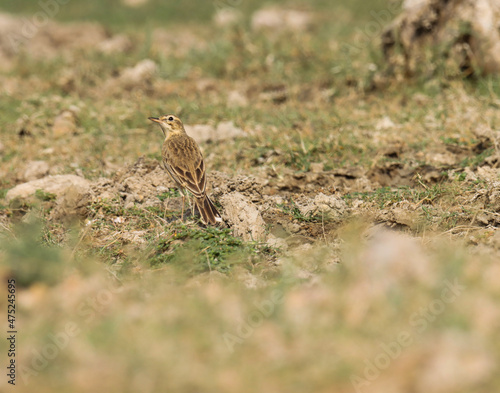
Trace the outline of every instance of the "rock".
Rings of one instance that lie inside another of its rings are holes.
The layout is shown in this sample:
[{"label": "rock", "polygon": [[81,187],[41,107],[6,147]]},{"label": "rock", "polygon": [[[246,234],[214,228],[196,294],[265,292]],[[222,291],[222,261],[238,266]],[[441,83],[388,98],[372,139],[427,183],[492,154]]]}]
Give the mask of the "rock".
[{"label": "rock", "polygon": [[196,124],[194,125],[185,125],[185,129],[188,135],[195,139],[199,143],[207,142],[212,141],[216,133],[215,128],[211,125]]},{"label": "rock", "polygon": [[[396,66],[401,62],[404,66],[404,74],[410,75],[423,68],[423,59],[429,58],[424,56],[425,46],[431,45],[443,54],[441,58],[447,58],[447,66],[452,67],[468,76],[474,73],[490,74],[500,72],[500,32],[498,28],[500,21],[500,1],[494,0],[471,1],[427,0],[406,0],[403,4],[402,13],[384,29],[382,36],[382,49],[388,62]],[[429,67],[434,69],[434,64]]]},{"label": "rock", "polygon": [[217,126],[215,140],[223,140],[232,139],[246,135],[244,131],[240,128],[236,127],[232,121],[222,122]]},{"label": "rock", "polygon": [[53,176],[49,176],[18,185],[7,192],[6,197],[7,202],[13,201],[15,199],[26,199],[34,195],[37,190],[41,190],[46,193],[54,194],[58,197],[62,196],[67,189],[72,186],[80,187],[89,190],[90,186],[89,181],[81,177],[74,175],[57,175]]},{"label": "rock", "polygon": [[228,107],[233,107],[231,108],[240,107],[244,107],[248,106],[248,100],[246,96],[237,90],[232,90],[234,91],[230,91],[228,95],[227,102]]},{"label": "rock", "polygon": [[64,110],[54,119],[54,123],[52,128],[53,136],[57,138],[75,134],[77,130],[76,120],[76,115],[73,111],[69,110]]},{"label": "rock", "polygon": [[232,121],[218,123],[219,124],[216,129],[210,125],[203,125],[199,124],[190,126],[191,125],[186,125],[185,127],[187,134],[195,139],[196,141],[201,143],[211,141],[218,141],[232,139],[239,137],[246,136],[246,133],[240,128],[236,127]]},{"label": "rock", "polygon": [[343,217],[348,210],[347,204],[345,202],[341,197],[333,195],[328,196],[322,193],[318,193],[313,199],[306,197],[298,198],[295,202],[301,214],[307,217],[322,215],[326,218],[330,219]]},{"label": "rock", "polygon": [[129,88],[142,85],[146,83],[150,83],[157,72],[158,68],[154,61],[149,59],[145,59],[136,64],[135,66],[130,68],[126,68],[122,73],[119,78],[120,83],[125,87]]},{"label": "rock", "polygon": [[136,8],[144,5],[148,3],[150,1],[148,0],[122,0],[122,4],[128,7],[132,8]]},{"label": "rock", "polygon": [[51,213],[51,217],[57,220],[68,221],[76,217],[85,217],[88,211],[87,207],[90,200],[90,189],[88,185],[86,186],[76,184],[74,185],[70,185],[61,192],[56,201],[56,207]]},{"label": "rock", "polygon": [[[95,23],[81,23],[59,24],[52,18],[59,8],[56,3],[49,1],[38,9],[39,12],[29,16],[15,16],[5,13],[0,13],[0,69],[5,69],[5,63],[9,64],[14,57],[21,51],[26,51],[33,59],[45,59],[57,57],[64,57],[74,50],[89,50],[95,47],[96,43],[108,39],[108,34],[103,26]],[[59,1],[59,6],[62,6],[63,1]]]},{"label": "rock", "polygon": [[106,54],[121,53],[128,51],[132,46],[132,42],[126,35],[120,34],[114,36],[111,38],[101,42],[97,45],[97,49]]},{"label": "rock", "polygon": [[224,207],[223,218],[229,222],[234,231],[236,236],[240,236],[245,241],[264,241],[266,236],[265,231],[265,223],[257,207],[247,198],[237,191],[223,195],[219,200]]},{"label": "rock", "polygon": [[19,48],[17,43],[11,39],[9,41],[9,35],[11,38],[13,32],[19,29],[19,20],[13,16],[9,14],[5,13],[0,13],[0,58],[2,59],[8,55],[13,55],[17,53],[20,48]]},{"label": "rock", "polygon": [[222,8],[217,11],[214,15],[213,20],[214,24],[219,27],[226,27],[235,25],[241,21],[243,16],[241,12],[237,10],[232,8],[226,7],[227,8]]},{"label": "rock", "polygon": [[393,129],[395,126],[394,122],[387,116],[385,116],[376,123],[375,128],[377,130],[382,130]]},{"label": "rock", "polygon": [[41,178],[45,176],[49,173],[49,165],[44,161],[30,161],[26,166],[26,168],[24,174],[24,179],[27,181],[35,180]]},{"label": "rock", "polygon": [[314,173],[320,173],[324,171],[324,163],[320,162],[318,163],[311,163],[310,166],[310,171]]},{"label": "rock", "polygon": [[301,11],[286,9],[281,9],[273,7],[271,8],[265,8],[257,11],[252,15],[251,26],[254,31],[264,30],[277,31],[277,32],[286,30],[295,31],[304,31],[311,27],[312,23],[312,16],[310,13]]}]

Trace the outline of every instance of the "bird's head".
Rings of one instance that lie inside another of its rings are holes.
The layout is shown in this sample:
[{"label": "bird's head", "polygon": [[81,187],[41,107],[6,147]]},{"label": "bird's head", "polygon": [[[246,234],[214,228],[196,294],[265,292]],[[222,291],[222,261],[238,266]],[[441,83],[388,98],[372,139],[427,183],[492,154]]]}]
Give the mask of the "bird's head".
[{"label": "bird's head", "polygon": [[182,122],[179,118],[174,115],[163,115],[158,118],[154,117],[149,117],[148,119],[159,124],[166,137],[168,132],[177,133],[175,132],[185,133],[184,127]]}]

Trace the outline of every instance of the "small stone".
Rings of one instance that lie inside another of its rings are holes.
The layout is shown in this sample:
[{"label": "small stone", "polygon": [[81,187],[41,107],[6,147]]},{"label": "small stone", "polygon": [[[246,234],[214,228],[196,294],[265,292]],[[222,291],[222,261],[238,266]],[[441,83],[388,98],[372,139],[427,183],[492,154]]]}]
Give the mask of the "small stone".
[{"label": "small stone", "polygon": [[227,100],[227,104],[228,106],[233,108],[238,107],[244,107],[248,106],[248,100],[246,96],[237,90],[234,90],[229,92]]},{"label": "small stone", "polygon": [[279,31],[287,30],[296,31],[304,31],[312,26],[312,16],[310,13],[296,10],[284,9],[273,8],[266,8],[256,11],[253,15],[251,21],[251,26],[254,31],[264,30]]},{"label": "small stone", "polygon": [[128,51],[132,47],[132,43],[129,38],[125,35],[120,34],[114,36],[111,38],[101,42],[97,45],[97,49],[106,54],[121,53]]},{"label": "small stone", "polygon": [[152,60],[148,59],[145,59],[136,64],[134,67],[128,68],[123,71],[119,78],[120,82],[126,87],[132,87],[141,85],[148,82],[151,82],[158,70],[156,63]]},{"label": "small stone", "polygon": [[387,116],[385,116],[376,123],[375,128],[377,130],[385,130],[390,129],[395,127],[395,125],[393,121]]},{"label": "small stone", "polygon": [[242,16],[243,16],[241,12],[237,10],[232,8],[227,7],[218,10],[214,15],[213,20],[216,26],[220,27],[224,27],[233,26],[242,21]]},{"label": "small stone", "polygon": [[295,202],[301,214],[308,217],[319,215],[324,215],[330,219],[341,218],[347,212],[348,208],[346,203],[341,197],[333,195],[326,195],[322,193],[319,193],[312,199],[305,197],[296,200]]},{"label": "small stone", "polygon": [[122,0],[123,5],[124,5],[131,8],[137,8],[146,4],[150,1],[148,0]]},{"label": "small stone", "polygon": [[44,161],[30,161],[26,166],[26,168],[24,174],[24,179],[27,181],[35,180],[41,178],[45,176],[49,173],[49,165]]},{"label": "small stone", "polygon": [[55,219],[55,220],[70,221],[75,218],[86,216],[88,211],[87,205],[88,206],[90,199],[89,187],[82,185],[70,185],[57,197],[55,209],[51,213],[51,217]]},{"label": "small stone", "polygon": [[185,129],[188,135],[190,136],[200,143],[206,142],[212,140],[216,134],[215,129],[212,125],[198,124],[193,125],[185,125]]},{"label": "small stone", "polygon": [[75,113],[69,110],[65,110],[58,115],[54,120],[54,123],[52,129],[54,138],[57,138],[75,134],[77,130],[76,119]]},{"label": "small stone", "polygon": [[34,195],[38,189],[46,193],[54,194],[59,197],[63,194],[66,189],[72,186],[76,186],[82,189],[88,190],[90,186],[89,180],[74,175],[56,175],[54,176],[50,176],[20,184],[8,191],[6,195],[6,201],[9,202],[15,199],[26,199]]},{"label": "small stone", "polygon": [[222,122],[215,128],[210,125],[204,125],[198,124],[190,126],[191,125],[186,125],[185,128],[188,135],[192,137],[199,142],[218,141],[232,139],[239,137],[246,136],[246,133],[240,128],[236,127],[232,121]]},{"label": "small stone", "polygon": [[324,171],[324,163],[320,162],[321,163],[311,163],[310,166],[310,171],[314,173],[319,173]]},{"label": "small stone", "polygon": [[216,132],[217,140],[223,140],[232,139],[246,135],[244,131],[240,128],[235,126],[233,122],[231,121],[227,121],[229,122],[221,122],[217,127]]},{"label": "small stone", "polygon": [[50,148],[47,148],[41,151],[42,154],[47,155],[51,155],[54,153],[55,149],[52,147],[48,147]]}]

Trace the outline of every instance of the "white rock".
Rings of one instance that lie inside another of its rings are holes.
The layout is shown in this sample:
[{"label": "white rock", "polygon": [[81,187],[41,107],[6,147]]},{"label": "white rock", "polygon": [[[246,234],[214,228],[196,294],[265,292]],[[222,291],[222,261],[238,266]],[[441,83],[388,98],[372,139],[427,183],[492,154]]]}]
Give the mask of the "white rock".
[{"label": "white rock", "polygon": [[150,1],[148,0],[122,0],[122,3],[126,6],[132,8],[136,8],[144,5],[148,3]]},{"label": "white rock", "polygon": [[416,11],[424,6],[426,2],[426,0],[404,0],[402,5],[402,9],[407,10],[411,10],[415,12]]},{"label": "white rock", "polygon": [[246,136],[246,133],[240,128],[236,127],[232,121],[222,122],[218,124],[217,129],[210,125],[204,125],[200,124],[192,125],[185,125],[185,128],[188,135],[194,138],[197,142],[202,143],[210,141],[218,141],[232,139],[240,137]]},{"label": "white rock", "polygon": [[[402,47],[398,52],[405,51],[409,55],[405,60],[405,70],[412,72],[425,66],[422,62],[422,49],[431,43],[434,47],[445,48],[448,63],[461,67],[465,66],[483,74],[500,74],[500,32],[498,28],[500,21],[500,0],[456,1],[451,6],[449,0],[405,0],[401,12],[392,23],[388,24],[382,34],[391,47],[395,43]],[[463,40],[463,31],[459,26],[467,26],[467,32],[470,37],[465,52]],[[398,61],[393,58],[395,52],[386,50],[390,62]],[[422,26],[429,28],[422,35],[418,30]]]},{"label": "white rock", "polygon": [[134,67],[128,68],[123,71],[119,78],[120,82],[127,87],[131,87],[143,84],[143,83],[150,82],[158,71],[158,67],[154,61],[149,59],[145,59],[136,64]]},{"label": "white rock", "polygon": [[238,23],[242,20],[242,13],[238,10],[231,8],[227,7],[218,10],[214,15],[213,20],[216,26],[221,27],[233,26]]},{"label": "white rock", "polygon": [[222,122],[217,126],[216,133],[216,140],[221,140],[232,139],[246,135],[244,131],[240,128],[236,127],[232,121],[227,121],[229,122]]},{"label": "white rock", "polygon": [[77,129],[75,113],[69,110],[64,110],[54,119],[54,123],[52,129],[54,137],[61,137],[75,134]]},{"label": "white rock", "polygon": [[15,199],[25,199],[35,194],[36,190],[41,190],[47,193],[55,194],[58,197],[64,194],[64,193],[68,187],[76,186],[82,189],[89,189],[90,185],[89,181],[75,175],[56,175],[54,176],[49,176],[18,185],[7,192],[6,201],[9,202]]},{"label": "white rock", "polygon": [[376,123],[375,128],[377,130],[384,130],[394,128],[395,126],[394,122],[387,116],[385,116]]},{"label": "white rock", "polygon": [[310,171],[314,173],[320,173],[324,171],[324,163],[320,162],[318,163],[311,163],[310,166]]},{"label": "white rock", "polygon": [[234,91],[230,91],[228,95],[227,102],[228,107],[244,107],[248,106],[248,100],[246,96],[239,91],[237,90],[232,90]]},{"label": "white rock", "polygon": [[41,152],[42,154],[47,155],[52,155],[54,153],[55,149],[52,147],[48,147],[50,148],[43,149]]},{"label": "white rock", "polygon": [[341,197],[333,195],[328,196],[322,193],[318,193],[314,199],[306,198],[296,201],[296,204],[301,214],[305,216],[325,215],[325,217],[331,218],[344,216],[348,208],[346,203]]},{"label": "white rock", "polygon": [[264,241],[266,237],[265,230],[265,223],[257,207],[247,198],[240,193],[236,192],[232,192],[225,195],[219,199],[220,203],[224,206],[223,218],[230,222],[233,229],[236,235],[241,237],[246,241]]},{"label": "white rock", "polygon": [[124,52],[129,49],[132,45],[131,40],[125,35],[120,34],[112,37],[106,40],[101,42],[97,45],[97,49],[106,54],[119,53]]},{"label": "white rock", "polygon": [[47,175],[50,169],[48,164],[44,161],[30,161],[26,166],[26,168],[24,174],[24,179],[27,181],[35,180],[43,177]]},{"label": "white rock", "polygon": [[279,9],[274,7],[272,8],[265,8],[257,11],[252,15],[251,26],[254,31],[262,30],[283,31],[283,30],[304,31],[308,29],[312,24],[312,16],[310,13],[301,11],[285,9]]},{"label": "white rock", "polygon": [[210,125],[196,124],[194,125],[185,125],[186,133],[200,143],[206,142],[213,139],[215,135],[215,128]]}]

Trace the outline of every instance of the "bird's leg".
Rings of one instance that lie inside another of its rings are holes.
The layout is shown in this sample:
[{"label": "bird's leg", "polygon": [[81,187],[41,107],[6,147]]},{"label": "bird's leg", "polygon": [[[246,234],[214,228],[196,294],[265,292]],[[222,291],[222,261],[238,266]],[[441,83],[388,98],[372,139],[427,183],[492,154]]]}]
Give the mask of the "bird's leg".
[{"label": "bird's leg", "polygon": [[185,196],[183,192],[182,194],[182,202],[181,215],[181,219],[183,223],[184,221],[184,210],[185,200]]},{"label": "bird's leg", "polygon": [[194,216],[194,204],[192,200],[192,195],[186,189],[186,197],[188,201],[189,205],[189,209],[191,210],[192,216]]}]

